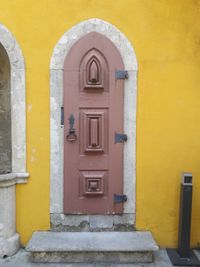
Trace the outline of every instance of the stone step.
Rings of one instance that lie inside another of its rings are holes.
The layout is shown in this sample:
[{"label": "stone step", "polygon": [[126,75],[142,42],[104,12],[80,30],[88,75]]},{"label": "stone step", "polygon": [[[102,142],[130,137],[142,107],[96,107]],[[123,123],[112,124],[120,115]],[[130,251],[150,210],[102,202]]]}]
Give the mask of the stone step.
[{"label": "stone step", "polygon": [[132,232],[48,232],[42,231],[40,232],[35,232],[26,248],[27,251],[31,253],[31,258],[32,262],[39,262],[58,263],[62,262],[69,263],[139,263],[152,262],[153,258],[153,252],[159,249],[150,232],[138,232],[140,231]]}]

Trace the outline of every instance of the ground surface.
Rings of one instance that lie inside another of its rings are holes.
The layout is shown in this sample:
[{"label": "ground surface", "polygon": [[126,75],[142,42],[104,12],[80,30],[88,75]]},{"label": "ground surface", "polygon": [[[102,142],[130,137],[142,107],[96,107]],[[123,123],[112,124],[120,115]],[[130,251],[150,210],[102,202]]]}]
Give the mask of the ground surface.
[{"label": "ground surface", "polygon": [[[39,264],[30,262],[29,255],[25,250],[21,249],[15,256],[4,259],[0,259],[0,267],[35,267],[33,266],[42,267],[48,267],[46,266],[53,267],[172,267],[172,266],[165,250],[161,250],[155,253],[154,254],[154,263],[148,264],[94,264],[81,264],[83,263],[77,264],[53,264],[55,263],[48,264],[50,263],[43,264],[39,263]],[[200,259],[200,253],[199,251],[195,251],[195,252]]]}]

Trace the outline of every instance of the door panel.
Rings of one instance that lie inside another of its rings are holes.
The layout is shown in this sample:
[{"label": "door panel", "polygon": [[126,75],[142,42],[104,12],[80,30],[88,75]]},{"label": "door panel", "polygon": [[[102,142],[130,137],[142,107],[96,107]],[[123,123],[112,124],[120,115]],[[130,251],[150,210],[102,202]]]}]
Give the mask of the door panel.
[{"label": "door panel", "polygon": [[71,49],[65,60],[64,71],[64,116],[65,120],[64,127],[65,138],[64,155],[64,213],[105,214],[122,213],[123,207],[121,203],[114,204],[114,194],[123,194],[123,144],[116,144],[114,138],[116,132],[123,133],[123,91],[124,83],[120,80],[115,80],[115,71],[118,69],[123,70],[124,68],[120,54],[114,45],[105,37],[100,34],[93,32],[80,39]]},{"label": "door panel", "polygon": [[89,153],[99,152],[106,153],[107,155],[108,147],[108,114],[107,109],[91,109],[85,110],[81,109],[80,112],[80,128],[82,129],[80,139],[80,151],[82,155],[86,155]]}]

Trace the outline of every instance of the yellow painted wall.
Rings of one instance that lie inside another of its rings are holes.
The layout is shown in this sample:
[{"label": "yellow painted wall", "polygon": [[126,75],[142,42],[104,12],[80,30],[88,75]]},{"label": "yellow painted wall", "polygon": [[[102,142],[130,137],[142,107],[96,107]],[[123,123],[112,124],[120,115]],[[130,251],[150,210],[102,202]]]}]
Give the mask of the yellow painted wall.
[{"label": "yellow painted wall", "polygon": [[105,20],[113,24],[124,33],[134,46],[139,64],[138,87],[137,124],[137,203],[136,225],[137,229],[151,230],[160,246],[175,246],[177,241],[177,231],[180,176],[182,171],[191,171],[194,177],[193,213],[192,220],[192,243],[194,247],[200,240],[200,80],[200,0],[72,0],[0,0],[0,23],[4,24],[15,36],[22,49],[25,58],[26,66],[27,114],[27,167],[30,177],[28,185],[17,185],[17,230],[21,235],[22,241],[25,245],[34,230],[50,229],[49,219],[50,151],[49,144],[50,140],[49,107],[49,64],[53,49],[55,45],[64,32],[83,20],[95,17]]}]

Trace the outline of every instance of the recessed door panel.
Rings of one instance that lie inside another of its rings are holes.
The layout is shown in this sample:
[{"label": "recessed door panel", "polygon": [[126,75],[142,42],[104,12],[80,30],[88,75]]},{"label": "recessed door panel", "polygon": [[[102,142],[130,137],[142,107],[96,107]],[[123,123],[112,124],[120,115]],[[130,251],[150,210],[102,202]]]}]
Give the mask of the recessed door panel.
[{"label": "recessed door panel", "polygon": [[124,68],[120,54],[114,45],[105,37],[100,34],[94,32],[87,35],[75,43],[65,60],[64,71],[64,136],[65,140],[64,153],[64,213],[83,214],[114,214],[122,213],[123,209],[122,203],[114,203],[114,194],[123,194],[123,144],[115,143],[115,132],[123,132],[123,81],[115,80],[115,70],[123,70]]},{"label": "recessed door panel", "polygon": [[92,153],[97,152],[107,153],[108,127],[108,114],[107,109],[91,109],[89,110],[81,110],[80,113],[80,130],[81,128],[80,135],[81,140],[80,145],[80,150],[81,154],[92,152]]},{"label": "recessed door panel", "polygon": [[108,184],[107,178],[108,180],[108,176],[106,171],[81,171],[80,174],[80,192],[79,196],[82,197],[95,197],[100,196],[98,197],[103,197],[107,196],[107,189],[106,185]]}]

